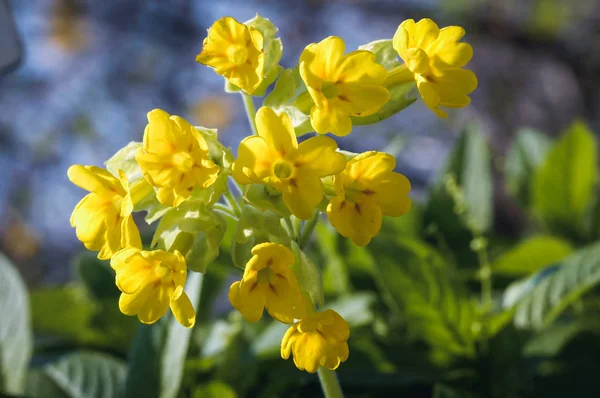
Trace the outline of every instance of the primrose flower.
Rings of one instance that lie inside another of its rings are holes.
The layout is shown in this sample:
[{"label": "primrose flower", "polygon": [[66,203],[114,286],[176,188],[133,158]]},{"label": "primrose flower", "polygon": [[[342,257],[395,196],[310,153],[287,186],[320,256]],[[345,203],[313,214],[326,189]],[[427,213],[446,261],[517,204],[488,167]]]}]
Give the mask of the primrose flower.
[{"label": "primrose flower", "polygon": [[290,266],[296,261],[292,251],[287,247],[273,243],[261,243],[252,249],[253,256],[246,265],[242,280],[236,282],[231,285],[228,296],[231,303],[249,322],[256,322],[261,318],[265,308],[272,317],[284,323],[291,323],[293,319],[303,317],[305,309],[303,300],[297,280]]},{"label": "primrose flower", "polygon": [[169,307],[180,324],[189,328],[194,326],[196,313],[190,300],[183,290],[187,275],[187,268],[185,259],[179,251],[172,253],[161,250],[143,251],[138,248],[128,248],[120,251],[111,258],[111,266],[116,272],[116,285],[122,293],[119,302],[119,307],[122,313],[130,316],[137,315],[142,323],[152,324],[165,315]]},{"label": "primrose flower", "polygon": [[321,178],[341,172],[346,164],[344,155],[336,151],[337,145],[333,139],[323,136],[311,137],[298,145],[292,122],[285,112],[278,116],[271,108],[263,107],[257,112],[256,121],[258,135],[245,138],[240,144],[238,151],[238,158],[233,165],[233,176],[239,184],[265,184],[281,192],[283,201],[294,215],[301,219],[310,219],[315,208],[322,201],[324,190]]},{"label": "primrose flower", "polygon": [[335,311],[329,309],[322,312],[315,312],[292,325],[287,331],[282,340],[281,347],[281,355],[283,359],[288,359],[293,353],[293,359],[297,368],[314,374],[321,366],[333,370],[337,369],[340,363],[345,361],[349,355],[348,341],[350,333],[349,324]]},{"label": "primrose flower", "polygon": [[396,162],[393,156],[382,152],[368,151],[349,160],[344,171],[334,177],[336,196],[331,199],[327,207],[327,215],[330,222],[338,231],[343,236],[351,239],[357,246],[365,246],[380,231],[383,215],[398,217],[404,214],[410,209],[411,201],[408,195],[410,188],[410,182],[404,175],[394,172]]},{"label": "primrose flower", "polygon": [[204,39],[202,51],[196,58],[197,62],[214,68],[215,72],[223,76],[232,84],[251,94],[259,87],[264,78],[265,57],[262,34],[254,28],[241,23],[231,17],[223,17],[215,22],[208,31],[208,36]]},{"label": "primrose flower", "polygon": [[219,167],[209,157],[207,143],[201,134],[189,122],[178,116],[171,116],[163,110],[155,109],[147,114],[148,122],[144,133],[143,146],[136,151],[136,159],[144,173],[145,179],[152,185],[158,188],[157,197],[159,201],[165,205],[176,207],[189,197],[193,188],[198,187],[206,188],[213,184],[218,177]]},{"label": "primrose flower", "polygon": [[92,166],[73,165],[67,170],[68,177],[72,183],[90,192],[76,205],[70,220],[71,226],[76,228],[76,235],[88,250],[99,251],[98,259],[109,259],[120,249],[131,246],[141,247],[141,241],[139,233],[132,216],[133,206],[128,180],[124,173],[119,169],[119,179],[107,171],[98,167]]},{"label": "primrose flower", "polygon": [[[461,108],[466,106],[471,102],[468,96],[477,86],[477,78],[473,72],[463,68],[472,58],[473,50],[470,44],[458,42],[465,34],[465,30],[458,26],[451,26],[439,29],[435,22],[429,19],[423,19],[416,23],[411,19],[403,22],[398,28],[393,38],[393,46],[404,62],[407,69],[413,76],[425,104],[439,117],[447,117],[447,113],[439,107],[454,108]],[[394,72],[392,71],[388,80],[394,80]]]},{"label": "primrose flower", "polygon": [[313,127],[317,133],[322,134],[331,133],[338,136],[344,136],[350,134],[352,127],[350,116],[367,116],[374,113],[390,99],[389,91],[383,84],[387,77],[387,69],[375,62],[375,55],[371,52],[363,50],[357,51],[344,55],[345,47],[344,41],[338,37],[331,36],[318,43],[309,44],[300,56],[299,65],[300,74],[315,104],[310,111],[311,121]]}]

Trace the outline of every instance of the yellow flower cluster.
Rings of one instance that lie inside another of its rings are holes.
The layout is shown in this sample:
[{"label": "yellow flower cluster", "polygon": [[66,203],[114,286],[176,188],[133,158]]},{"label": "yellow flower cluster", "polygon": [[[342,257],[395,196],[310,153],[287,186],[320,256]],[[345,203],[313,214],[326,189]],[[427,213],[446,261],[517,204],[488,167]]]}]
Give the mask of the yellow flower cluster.
[{"label": "yellow flower cluster", "polygon": [[[413,100],[394,104],[397,85],[410,89],[416,85],[425,104],[441,118],[447,115],[440,107],[461,108],[470,102],[469,94],[477,87],[475,74],[463,68],[472,58],[473,49],[460,41],[465,33],[461,27],[440,28],[429,19],[402,22],[392,40],[385,41],[387,58],[396,51],[404,64],[388,66],[374,48],[346,52],[345,43],[340,37],[329,37],[305,47],[295,68],[281,72],[282,41],[274,36],[278,29],[268,20],[259,16],[243,24],[228,16],[217,20],[209,30],[196,61],[210,67],[227,80],[227,91],[241,91],[255,134],[240,141],[235,161],[229,149],[218,143],[216,130],[195,127],[185,120],[157,108],[149,113],[142,143],[131,143],[115,155],[106,168],[76,165],[68,169],[69,180],[89,192],[74,209],[70,222],[87,249],[98,251],[98,258],[110,261],[121,296],[118,305],[123,314],[138,317],[142,323],[154,323],[170,310],[182,326],[194,327],[196,316],[193,303],[184,291],[188,270],[204,272],[207,264],[196,268],[197,261],[211,262],[217,256],[227,225],[222,216],[231,218],[242,238],[231,245],[235,265],[245,268],[242,278],[230,286],[228,299],[247,321],[259,322],[265,310],[278,321],[291,325],[281,343],[281,356],[287,360],[291,355],[297,368],[313,373],[322,368],[335,369],[349,357],[349,324],[334,310],[314,310],[323,304],[313,285],[321,279],[306,277],[307,272],[319,272],[302,251],[322,212],[341,235],[352,240],[358,246],[365,246],[380,232],[383,216],[398,217],[410,211],[410,181],[397,171],[395,157],[375,150],[353,155],[339,150],[336,140],[324,135],[347,136],[356,122],[378,121],[408,106]],[[158,241],[160,249],[145,250],[132,215],[135,210],[146,210],[148,223],[160,219],[151,247]],[[261,96],[276,79],[275,87],[256,114],[250,95]],[[243,187],[244,204],[228,190],[227,177]],[[240,226],[247,213],[262,219],[250,228]],[[297,136],[314,131],[316,135],[298,142]],[[217,203],[222,194],[225,203]]]}]

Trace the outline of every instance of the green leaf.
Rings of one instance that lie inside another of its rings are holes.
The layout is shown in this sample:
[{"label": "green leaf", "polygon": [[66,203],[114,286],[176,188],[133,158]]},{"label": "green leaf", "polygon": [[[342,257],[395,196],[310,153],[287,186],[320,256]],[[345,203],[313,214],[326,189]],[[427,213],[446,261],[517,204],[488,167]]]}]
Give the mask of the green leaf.
[{"label": "green leaf", "polygon": [[320,269],[306,256],[295,241],[291,241],[291,248],[295,256],[296,262],[292,267],[293,272],[298,280],[300,287],[308,293],[312,302],[319,308],[323,306],[324,300],[323,283]]},{"label": "green leaf", "polygon": [[118,299],[121,294],[115,283],[115,272],[110,266],[110,262],[97,259],[97,257],[91,253],[81,253],[75,260],[76,267],[80,278],[85,285],[86,289],[93,295],[96,300],[111,299]]},{"label": "green leaf", "polygon": [[[153,325],[140,325],[130,353],[129,361],[130,365],[126,380],[125,391],[125,397],[169,398],[176,397],[179,391],[183,373],[183,368],[193,330],[186,328],[179,324],[170,312]],[[197,309],[204,275],[197,273],[189,273],[185,291]]]},{"label": "green leaf", "polygon": [[565,133],[551,148],[544,162],[536,170],[531,187],[532,208],[535,214],[548,226],[554,231],[582,236],[583,217],[586,210],[592,200],[593,188],[597,178],[597,155],[596,142],[593,134],[583,122],[579,121],[572,124]]},{"label": "green leaf", "polygon": [[118,151],[109,159],[105,163],[107,170],[115,176],[118,176],[118,170],[124,171],[130,182],[134,182],[143,178],[143,174],[141,169],[135,158],[135,154],[138,148],[142,147],[142,142],[131,142]]},{"label": "green leaf", "polygon": [[122,395],[125,376],[127,370],[124,362],[104,354],[84,351],[67,355],[55,362],[47,365],[30,375],[27,387],[27,394],[33,397],[56,398],[102,398],[117,397]]},{"label": "green leaf", "polygon": [[415,240],[399,238],[394,245],[374,239],[369,248],[375,259],[374,276],[382,290],[382,294],[391,296],[393,306],[390,308],[397,317],[403,319],[412,337],[426,342],[431,346],[457,356],[472,357],[475,353],[475,342],[477,338],[476,327],[478,323],[475,307],[467,295],[466,290],[455,277],[451,267],[436,250],[424,243]]},{"label": "green leaf", "polygon": [[494,273],[512,276],[523,276],[531,274],[547,266],[557,262],[563,259],[573,251],[572,245],[567,241],[560,238],[544,235],[538,235],[527,239],[521,242],[509,251],[505,252],[493,262],[492,267]]},{"label": "green leaf", "polygon": [[540,329],[550,324],[559,316],[576,300],[600,282],[600,244],[595,244],[586,247],[574,253],[565,259],[560,264],[547,267],[530,277],[511,284],[506,290],[503,297],[504,308],[515,307],[514,323],[516,327],[531,329]]},{"label": "green leaf", "polygon": [[375,295],[371,292],[358,292],[353,294],[340,297],[331,303],[327,303],[325,307],[332,309],[338,313],[349,323],[352,328],[373,324],[374,316],[371,306],[372,307],[376,300]]},{"label": "green leaf", "polygon": [[348,293],[351,287],[348,267],[342,255],[338,244],[340,240],[340,236],[335,229],[328,224],[322,223],[318,223],[315,232],[319,250],[324,260],[323,276],[324,290],[326,294],[341,294]]},{"label": "green leaf", "polygon": [[224,383],[217,381],[212,381],[208,383],[197,387],[194,391],[194,398],[237,398],[236,392],[228,385]]},{"label": "green leaf", "polygon": [[519,201],[524,206],[530,206],[530,187],[534,172],[540,163],[541,164],[547,154],[551,141],[547,136],[536,130],[525,128],[518,131],[515,138],[512,142],[507,154],[504,168],[505,172],[506,187],[509,193]]},{"label": "green leaf", "polygon": [[384,39],[382,40],[378,40],[359,46],[359,50],[364,50],[372,52],[375,54],[376,62],[383,66],[388,70],[400,65],[398,54],[393,47],[392,40],[390,39]]},{"label": "green leaf", "polygon": [[461,135],[440,175],[433,184],[426,205],[424,215],[424,225],[427,231],[432,231],[433,240],[438,244],[453,250],[461,266],[468,266],[478,262],[470,247],[474,232],[484,233],[491,227],[493,216],[493,190],[490,155],[486,137],[474,126],[470,126]]},{"label": "green leaf", "polygon": [[27,369],[32,353],[32,335],[30,323],[29,300],[26,287],[18,272],[6,257],[0,254],[0,386],[0,391],[12,394],[19,394],[23,392]]}]

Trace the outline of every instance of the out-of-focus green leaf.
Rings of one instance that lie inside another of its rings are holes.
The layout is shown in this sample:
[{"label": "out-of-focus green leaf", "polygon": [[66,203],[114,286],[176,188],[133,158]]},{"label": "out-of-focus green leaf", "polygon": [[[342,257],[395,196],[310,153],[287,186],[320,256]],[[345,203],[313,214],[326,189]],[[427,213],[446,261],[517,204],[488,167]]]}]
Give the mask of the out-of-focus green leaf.
[{"label": "out-of-focus green leaf", "polygon": [[122,361],[104,354],[84,351],[67,355],[55,362],[44,366],[40,370],[30,374],[27,385],[27,395],[36,398],[105,398],[122,396],[125,377],[127,370],[126,364]]},{"label": "out-of-focus green leaf", "polygon": [[551,140],[547,136],[540,132],[529,128],[525,128],[518,131],[515,138],[512,142],[507,154],[504,169],[507,190],[524,206],[529,206],[530,202],[530,188],[531,182],[534,172],[537,167],[544,159],[550,146]]},{"label": "out-of-focus green leaf", "polygon": [[574,253],[558,264],[543,269],[529,278],[515,282],[507,288],[504,294],[503,301],[505,307],[515,307],[514,325],[520,328],[540,329],[552,323],[572,303],[600,282],[600,244],[595,244],[586,247]]},{"label": "out-of-focus green leaf", "polygon": [[236,392],[228,385],[224,383],[216,381],[213,381],[206,384],[197,387],[194,391],[194,398],[237,398]]},{"label": "out-of-focus green leaf", "polygon": [[535,214],[549,227],[554,231],[578,237],[582,235],[583,217],[587,207],[591,204],[594,184],[597,178],[597,154],[596,141],[593,134],[583,122],[579,121],[572,124],[561,138],[550,149],[543,163],[536,169],[531,187],[532,208]]},{"label": "out-of-focus green leaf", "polygon": [[[459,264],[466,266],[477,263],[476,257],[470,248],[474,230],[483,233],[489,229],[492,223],[493,188],[489,150],[486,138],[475,126],[471,126],[463,132],[440,175],[433,185],[424,211],[424,227],[432,231],[432,239],[453,251],[457,257]],[[455,182],[456,186],[449,182]]]},{"label": "out-of-focus green leaf", "polygon": [[348,274],[349,270],[342,256],[338,246],[339,238],[337,231],[328,224],[323,223],[319,223],[314,231],[318,240],[318,248],[324,260],[323,275],[324,290],[325,294],[341,294],[348,293],[351,287]]},{"label": "out-of-focus green leaf", "polygon": [[455,278],[451,265],[446,262],[435,249],[419,241],[399,238],[393,245],[379,243],[375,238],[369,247],[374,259],[376,278],[387,293],[391,295],[397,307],[391,309],[405,321],[411,335],[415,339],[422,340],[439,349],[456,356],[472,357],[475,353],[475,342],[478,336],[473,325],[479,322],[475,307],[467,295],[465,289]]},{"label": "out-of-focus green leaf", "polygon": [[588,331],[596,334],[600,334],[600,322],[596,319],[584,319],[580,318],[561,323],[558,322],[542,330],[538,333],[530,340],[526,344],[523,350],[523,355],[527,357],[553,357],[559,354],[562,349],[578,334]]},{"label": "out-of-focus green leaf", "polygon": [[19,394],[23,392],[29,363],[32,351],[32,335],[30,321],[29,299],[26,288],[18,272],[6,257],[0,254],[0,392]]},{"label": "out-of-focus green leaf", "polygon": [[[186,356],[192,331],[179,324],[170,311],[153,325],[140,325],[130,353],[129,362],[130,366],[127,375],[125,387],[125,396],[129,397],[168,398],[176,397],[179,391]],[[203,275],[198,273],[189,273],[185,291],[193,304],[197,309],[203,279]]]},{"label": "out-of-focus green leaf", "polygon": [[111,299],[118,299],[120,292],[116,286],[115,281],[115,273],[110,266],[109,261],[99,260],[94,254],[85,252],[79,255],[75,260],[76,267],[79,275],[87,290],[94,296],[96,300]]},{"label": "out-of-focus green leaf", "polygon": [[380,234],[388,237],[391,239],[395,239],[399,237],[406,237],[416,239],[421,238],[423,225],[423,210],[421,205],[413,201],[411,208],[408,213],[400,217],[383,217],[382,227]]},{"label": "out-of-focus green leaf", "polygon": [[371,308],[376,299],[375,295],[370,292],[358,292],[350,295],[343,296],[330,303],[327,303],[325,307],[332,309],[341,315],[349,324],[353,328],[371,324],[375,318]]},{"label": "out-of-focus green leaf", "polygon": [[297,262],[291,267],[301,287],[306,290],[310,297],[312,302],[318,307],[322,307],[324,302],[323,282],[320,269],[313,263],[299,247],[295,241],[291,241],[291,247]]},{"label": "out-of-focus green leaf", "polygon": [[504,253],[493,262],[492,267],[494,272],[498,274],[513,276],[523,276],[531,274],[545,267],[561,260],[570,254],[573,250],[572,245],[567,241],[563,239],[546,235],[538,235],[527,239],[521,242],[516,246]]}]

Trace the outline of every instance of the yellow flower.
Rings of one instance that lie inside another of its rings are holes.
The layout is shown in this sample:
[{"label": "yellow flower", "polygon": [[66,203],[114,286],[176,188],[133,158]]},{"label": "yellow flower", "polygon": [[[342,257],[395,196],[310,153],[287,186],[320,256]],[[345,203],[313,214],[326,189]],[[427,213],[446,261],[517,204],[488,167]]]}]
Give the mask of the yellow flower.
[{"label": "yellow flower", "polygon": [[[468,95],[477,88],[477,78],[473,72],[463,68],[472,58],[473,50],[470,44],[458,42],[465,34],[465,30],[458,26],[451,26],[439,29],[435,22],[429,19],[423,19],[416,23],[410,19],[403,22],[399,27],[393,38],[393,46],[405,63],[404,65],[413,76],[425,104],[439,117],[445,118],[448,114],[439,108],[440,106],[450,108],[459,108],[467,106],[470,102]],[[392,70],[388,82],[395,78]]]},{"label": "yellow flower", "polygon": [[294,362],[298,369],[314,373],[322,366],[329,369],[334,370],[348,358],[349,350],[347,341],[351,332],[347,323],[336,311],[329,309],[325,311],[313,313],[294,324],[288,329],[282,340],[281,349],[281,355],[283,359],[288,359],[292,353]]},{"label": "yellow flower", "polygon": [[238,151],[238,158],[233,165],[233,176],[239,184],[265,184],[282,193],[283,200],[292,213],[300,219],[308,219],[312,216],[314,209],[322,200],[324,193],[323,183],[320,178],[341,172],[345,164],[345,158],[343,154],[336,152],[337,144],[333,139],[323,136],[311,137],[298,145],[292,122],[285,112],[278,116],[271,108],[263,107],[257,112],[256,119],[258,135],[245,138],[240,144]]},{"label": "yellow flower", "polygon": [[374,113],[390,99],[389,91],[383,84],[387,77],[387,72],[384,67],[376,63],[374,54],[368,51],[360,50],[344,55],[345,47],[344,41],[338,37],[331,36],[318,43],[313,43],[307,46],[301,55],[299,63],[300,74],[315,104],[310,111],[312,125],[316,132],[320,134],[331,133],[338,136],[344,136],[350,134],[352,127],[350,116],[366,116]]},{"label": "yellow flower", "polygon": [[215,22],[208,31],[208,36],[204,39],[202,52],[195,57],[197,62],[214,68],[215,72],[225,77],[232,84],[239,87],[251,95],[261,83],[264,78],[265,56],[263,48],[263,36],[258,30],[241,23],[231,17],[223,17]]},{"label": "yellow flower", "polygon": [[410,209],[411,201],[408,196],[410,189],[410,183],[404,175],[394,172],[396,162],[393,156],[382,152],[369,151],[352,158],[347,164],[345,170],[340,174],[334,177],[336,196],[331,199],[327,208],[327,215],[330,222],[342,236],[352,239],[357,246],[365,246],[380,231],[383,215],[398,217],[404,214]]},{"label": "yellow flower", "polygon": [[178,116],[171,116],[163,110],[155,109],[147,114],[148,122],[144,133],[143,146],[136,151],[136,159],[143,171],[145,178],[149,183],[158,188],[157,197],[160,202],[168,206],[176,207],[189,197],[193,188],[198,187],[206,188],[213,184],[218,177],[219,167],[209,158],[207,142],[200,133],[184,119]]},{"label": "yellow flower", "polygon": [[139,233],[132,216],[133,204],[127,178],[123,172],[119,170],[119,180],[106,170],[93,166],[72,165],[68,170],[67,174],[72,183],[90,192],[76,206],[71,217],[71,226],[76,228],[76,234],[79,240],[83,242],[87,249],[98,251],[98,259],[109,259],[120,249],[131,246],[141,247],[141,241]]},{"label": "yellow flower", "polygon": [[295,258],[291,250],[284,246],[273,243],[261,243],[252,249],[253,256],[246,265],[242,280],[232,284],[229,291],[229,299],[232,305],[241,312],[248,321],[255,322],[261,318],[265,308],[272,317],[284,323],[291,323],[294,319],[303,316],[305,310],[301,293],[297,280],[290,266],[295,263]]},{"label": "yellow flower", "polygon": [[116,272],[116,285],[122,293],[119,302],[119,308],[123,314],[131,316],[137,315],[142,323],[152,324],[162,317],[170,307],[176,319],[184,326],[190,328],[194,326],[196,313],[190,300],[183,290],[187,275],[187,268],[185,259],[179,251],[172,253],[161,250],[149,251],[143,251],[137,248],[128,248],[120,251],[111,258],[111,266]]}]

